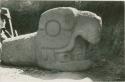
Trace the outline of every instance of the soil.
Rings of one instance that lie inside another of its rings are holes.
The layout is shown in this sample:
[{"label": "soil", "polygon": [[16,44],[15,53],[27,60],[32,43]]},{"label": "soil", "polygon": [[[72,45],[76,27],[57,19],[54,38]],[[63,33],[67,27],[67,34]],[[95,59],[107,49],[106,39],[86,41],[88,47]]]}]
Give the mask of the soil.
[{"label": "soil", "polygon": [[80,82],[85,80],[85,82],[91,82],[91,80],[96,81],[101,81],[112,80],[112,81],[114,80],[121,81],[125,80],[124,77],[125,77],[123,73],[122,74],[120,69],[119,68],[118,74],[113,74],[111,70],[112,70],[110,66],[100,67],[91,68],[91,69],[81,72],[62,72],[54,70],[50,70],[40,69],[36,67],[22,67],[12,66],[8,66],[0,64],[0,82],[25,82],[23,81],[28,82],[39,82],[43,81],[47,82],[52,81],[58,81],[58,82],[63,80],[65,82],[66,79],[66,81],[67,82],[67,80],[72,80],[69,82],[74,82],[79,80]]},{"label": "soil", "polygon": [[48,82],[53,81],[53,82],[57,81],[58,82],[64,80],[62,81],[67,82],[67,80],[70,80],[70,82],[75,82],[79,80],[80,82],[82,81],[91,82],[91,79],[88,77],[80,73],[76,72],[77,73],[69,72],[64,72],[52,71],[48,71],[43,69],[39,69],[35,67],[20,67],[10,66],[0,65],[0,82],[25,82],[23,81],[28,82],[39,82],[43,81],[44,82]]}]

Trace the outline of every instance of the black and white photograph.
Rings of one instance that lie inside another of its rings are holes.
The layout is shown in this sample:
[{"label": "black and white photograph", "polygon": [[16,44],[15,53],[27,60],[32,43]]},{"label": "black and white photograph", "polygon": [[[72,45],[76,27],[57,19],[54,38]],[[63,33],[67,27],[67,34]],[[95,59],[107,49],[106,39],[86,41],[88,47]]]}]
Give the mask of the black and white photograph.
[{"label": "black and white photograph", "polygon": [[84,0],[53,0],[0,0],[0,82],[125,82],[125,56],[124,51],[125,43],[124,45],[125,40],[124,33],[125,29],[124,28],[125,23],[124,18],[125,20],[124,14],[125,16],[124,9],[125,1],[104,1],[88,0],[90,1]]}]

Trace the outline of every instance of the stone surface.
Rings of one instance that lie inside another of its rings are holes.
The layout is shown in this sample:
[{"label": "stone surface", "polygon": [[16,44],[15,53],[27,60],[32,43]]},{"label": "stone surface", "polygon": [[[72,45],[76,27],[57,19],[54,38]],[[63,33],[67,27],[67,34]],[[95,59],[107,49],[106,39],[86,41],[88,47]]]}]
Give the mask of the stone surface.
[{"label": "stone surface", "polygon": [[3,44],[2,61],[5,63],[9,63],[15,65],[38,65],[39,67],[53,70],[68,71],[79,71],[84,70],[90,67],[92,64],[91,60],[85,58],[87,54],[86,51],[88,49],[88,45],[96,44],[99,40],[100,38],[101,18],[95,14],[91,12],[87,11],[80,11],[74,8],[68,7],[60,7],[58,8],[51,9],[42,14],[41,15],[39,23],[39,28],[37,32],[38,33],[33,33],[17,37],[11,39],[5,40]]},{"label": "stone surface", "polygon": [[64,71],[79,71],[84,70],[90,67],[92,63],[91,60],[85,58],[87,54],[86,52],[88,44],[95,44],[98,42],[99,42],[100,37],[101,19],[100,17],[93,13],[88,11],[80,11],[76,9],[68,7],[61,7],[57,8],[51,9],[42,14],[39,23],[39,28],[38,33],[36,37],[36,43],[37,49],[36,54],[36,58],[38,62],[38,66],[48,69],[54,69]]},{"label": "stone surface", "polygon": [[[75,18],[77,14],[76,14],[78,11],[76,9],[68,7],[64,8],[66,7],[58,7],[60,8],[55,8],[47,11],[42,14],[40,18],[39,24],[39,28],[37,37],[39,38],[36,39],[39,45],[40,43],[42,47],[49,48],[56,48],[56,49],[64,47],[68,45],[71,38],[74,25],[75,21]],[[43,37],[41,38],[38,37]]]},{"label": "stone surface", "polygon": [[75,30],[74,35],[78,35],[76,36],[80,35],[81,36],[86,40],[92,44],[97,44],[95,43],[99,42],[100,38],[100,33],[102,22],[101,23],[101,18],[94,13],[87,11],[79,11],[77,19],[77,22]]},{"label": "stone surface", "polygon": [[4,40],[2,48],[2,57],[1,55],[2,59],[1,57],[3,63],[17,65],[21,66],[19,65],[35,65],[35,47],[33,45],[34,41],[33,43],[34,40],[33,40],[36,33],[34,33],[32,34],[22,35],[18,37],[8,39]]}]

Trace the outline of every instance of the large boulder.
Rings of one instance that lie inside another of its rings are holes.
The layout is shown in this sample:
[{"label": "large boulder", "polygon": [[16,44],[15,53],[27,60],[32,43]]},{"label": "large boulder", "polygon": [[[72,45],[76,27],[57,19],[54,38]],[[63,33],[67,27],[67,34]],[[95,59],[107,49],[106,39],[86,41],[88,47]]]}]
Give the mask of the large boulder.
[{"label": "large boulder", "polygon": [[39,23],[39,28],[37,32],[38,33],[33,33],[17,37],[4,41],[3,45],[2,60],[3,62],[7,64],[20,65],[38,65],[39,67],[53,70],[70,71],[79,71],[84,70],[88,68],[92,65],[92,61],[91,60],[86,58],[87,53],[88,45],[92,45],[97,43],[100,39],[101,22],[101,18],[94,13],[87,11],[80,11],[74,8],[68,7],[60,7],[58,8],[51,9],[41,14],[41,15]]}]

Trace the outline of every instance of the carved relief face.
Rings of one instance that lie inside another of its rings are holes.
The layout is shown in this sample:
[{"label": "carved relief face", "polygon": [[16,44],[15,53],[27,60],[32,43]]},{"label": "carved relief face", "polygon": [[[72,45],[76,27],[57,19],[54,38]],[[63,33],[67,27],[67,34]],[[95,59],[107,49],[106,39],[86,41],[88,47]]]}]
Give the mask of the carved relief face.
[{"label": "carved relief face", "polygon": [[[85,69],[91,63],[87,60],[84,60],[84,57],[86,53],[86,49],[87,45],[86,42],[92,44],[94,44],[98,42],[100,38],[100,29],[101,25],[99,21],[101,20],[98,16],[93,13],[86,11],[85,12],[79,11],[73,8],[65,7],[59,7],[61,8],[56,8],[49,10],[42,14],[40,20],[39,25],[39,29],[37,33],[36,42],[38,49],[37,47],[38,52],[37,53],[37,57],[38,65],[42,67],[50,69],[69,70],[78,70]],[[76,62],[77,62],[78,65],[74,68],[73,67]],[[80,36],[83,39],[79,39],[76,37]],[[83,64],[83,66],[80,65]]]}]

